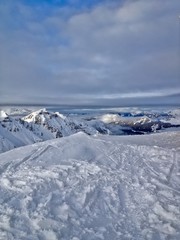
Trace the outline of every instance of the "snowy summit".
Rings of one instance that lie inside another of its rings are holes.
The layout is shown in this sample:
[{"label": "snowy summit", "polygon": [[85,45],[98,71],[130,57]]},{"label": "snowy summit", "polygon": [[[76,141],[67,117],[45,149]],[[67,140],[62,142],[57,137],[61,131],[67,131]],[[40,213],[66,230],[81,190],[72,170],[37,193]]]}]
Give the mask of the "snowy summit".
[{"label": "snowy summit", "polygon": [[2,110],[0,112],[0,121],[9,116]]}]

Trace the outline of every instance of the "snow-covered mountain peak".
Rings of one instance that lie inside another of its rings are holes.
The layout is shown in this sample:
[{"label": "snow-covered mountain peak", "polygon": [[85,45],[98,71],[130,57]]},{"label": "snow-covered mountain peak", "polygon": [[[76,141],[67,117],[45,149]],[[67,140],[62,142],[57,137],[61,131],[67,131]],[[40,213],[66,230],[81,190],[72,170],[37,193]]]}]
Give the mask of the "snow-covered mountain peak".
[{"label": "snow-covered mountain peak", "polygon": [[7,113],[5,113],[2,109],[0,112],[0,121],[7,117],[8,117]]},{"label": "snow-covered mountain peak", "polygon": [[[95,115],[94,114],[86,115],[82,114],[78,115],[71,114],[66,116],[58,112],[53,112],[44,108],[37,111],[34,111],[27,115],[12,114],[6,113],[6,110],[0,111],[0,152],[6,151],[12,148],[34,143],[71,135],[79,132],[83,132],[89,135],[107,134],[108,135],[129,135],[150,133],[160,131],[165,131],[165,129],[180,127],[179,109],[175,110],[171,113],[155,113],[147,112],[143,114],[134,115],[129,112],[124,113],[120,112],[111,112]],[[27,114],[28,110],[26,110]]]},{"label": "snow-covered mountain peak", "polygon": [[50,121],[50,120],[59,118],[59,120],[64,120],[65,118],[66,117],[61,114],[56,112],[56,113],[48,111],[44,108],[45,109],[41,109],[37,111],[33,112],[30,114],[22,118],[22,120],[30,123],[31,122],[39,124],[42,124]]},{"label": "snow-covered mountain peak", "polygon": [[62,120],[66,119],[64,118],[66,117],[61,114],[56,112],[56,113],[49,111],[48,111],[45,109],[40,109],[40,110],[33,112],[30,114],[22,118],[24,121],[29,122],[41,123],[45,122],[49,120],[60,118]]},{"label": "snow-covered mountain peak", "polygon": [[145,116],[146,117],[143,117],[137,120],[134,124],[138,124],[137,123],[141,124],[150,123],[152,120],[149,118]]},{"label": "snow-covered mountain peak", "polygon": [[43,109],[42,109],[35,111],[24,117],[21,119],[27,122],[35,122],[40,118],[40,114],[41,116],[42,121],[44,119],[44,115],[48,114],[48,112],[45,108]]}]

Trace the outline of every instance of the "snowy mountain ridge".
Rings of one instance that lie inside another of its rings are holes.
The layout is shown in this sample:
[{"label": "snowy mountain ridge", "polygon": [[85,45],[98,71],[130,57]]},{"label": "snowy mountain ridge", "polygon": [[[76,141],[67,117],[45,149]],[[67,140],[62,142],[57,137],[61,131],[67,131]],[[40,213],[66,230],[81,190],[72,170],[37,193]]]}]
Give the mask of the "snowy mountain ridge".
[{"label": "snowy mountain ridge", "polygon": [[68,136],[75,133],[79,131],[83,131],[89,134],[95,134],[97,131],[85,123],[76,121],[66,117],[59,113],[50,112],[45,109],[41,109],[21,118],[14,118],[9,116],[5,116],[0,122],[0,152],[4,152],[13,148],[41,141]]},{"label": "snowy mountain ridge", "polygon": [[[58,112],[54,112],[48,111],[45,108],[32,112],[26,116],[20,117],[12,115],[13,116],[6,114],[2,109],[0,117],[0,153],[18,147],[34,143],[62,137],[71,135],[78,132],[84,132],[89,135],[99,134],[118,135],[141,134],[149,132],[155,132],[162,129],[173,127],[179,127],[180,123],[179,112],[176,110],[170,114],[174,114],[170,123],[168,119],[163,120],[155,119],[154,116],[150,119],[150,114],[146,116],[143,116],[142,113],[137,113],[141,116],[136,116],[137,114],[132,118],[133,114],[129,114],[130,116],[126,117],[111,113],[98,116],[89,117],[87,118],[80,115],[80,117],[74,116],[66,116]],[[26,108],[25,112],[29,111]],[[20,113],[24,112],[21,109]],[[18,112],[17,108],[15,112]]]}]

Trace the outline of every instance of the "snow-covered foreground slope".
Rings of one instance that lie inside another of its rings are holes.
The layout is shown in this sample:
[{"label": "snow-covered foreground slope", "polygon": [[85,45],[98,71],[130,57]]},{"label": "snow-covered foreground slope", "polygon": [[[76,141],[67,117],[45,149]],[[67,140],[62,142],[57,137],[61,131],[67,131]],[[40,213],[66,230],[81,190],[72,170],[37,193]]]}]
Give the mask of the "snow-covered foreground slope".
[{"label": "snow-covered foreground slope", "polygon": [[142,136],[91,136],[81,133],[59,139],[38,143],[0,154],[0,239],[49,240],[59,239],[68,240],[92,240],[149,239],[153,240],[164,239],[180,239],[180,155],[180,132],[171,132]]}]

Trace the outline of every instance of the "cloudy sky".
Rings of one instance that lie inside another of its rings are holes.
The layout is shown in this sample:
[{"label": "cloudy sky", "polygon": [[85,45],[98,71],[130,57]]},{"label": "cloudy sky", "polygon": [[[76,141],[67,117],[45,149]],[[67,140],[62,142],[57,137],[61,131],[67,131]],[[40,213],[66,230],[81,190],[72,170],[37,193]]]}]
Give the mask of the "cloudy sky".
[{"label": "cloudy sky", "polygon": [[180,103],[180,0],[38,0],[0,0],[0,103],[33,104],[56,104],[79,105],[105,105],[150,104],[176,104]]}]

